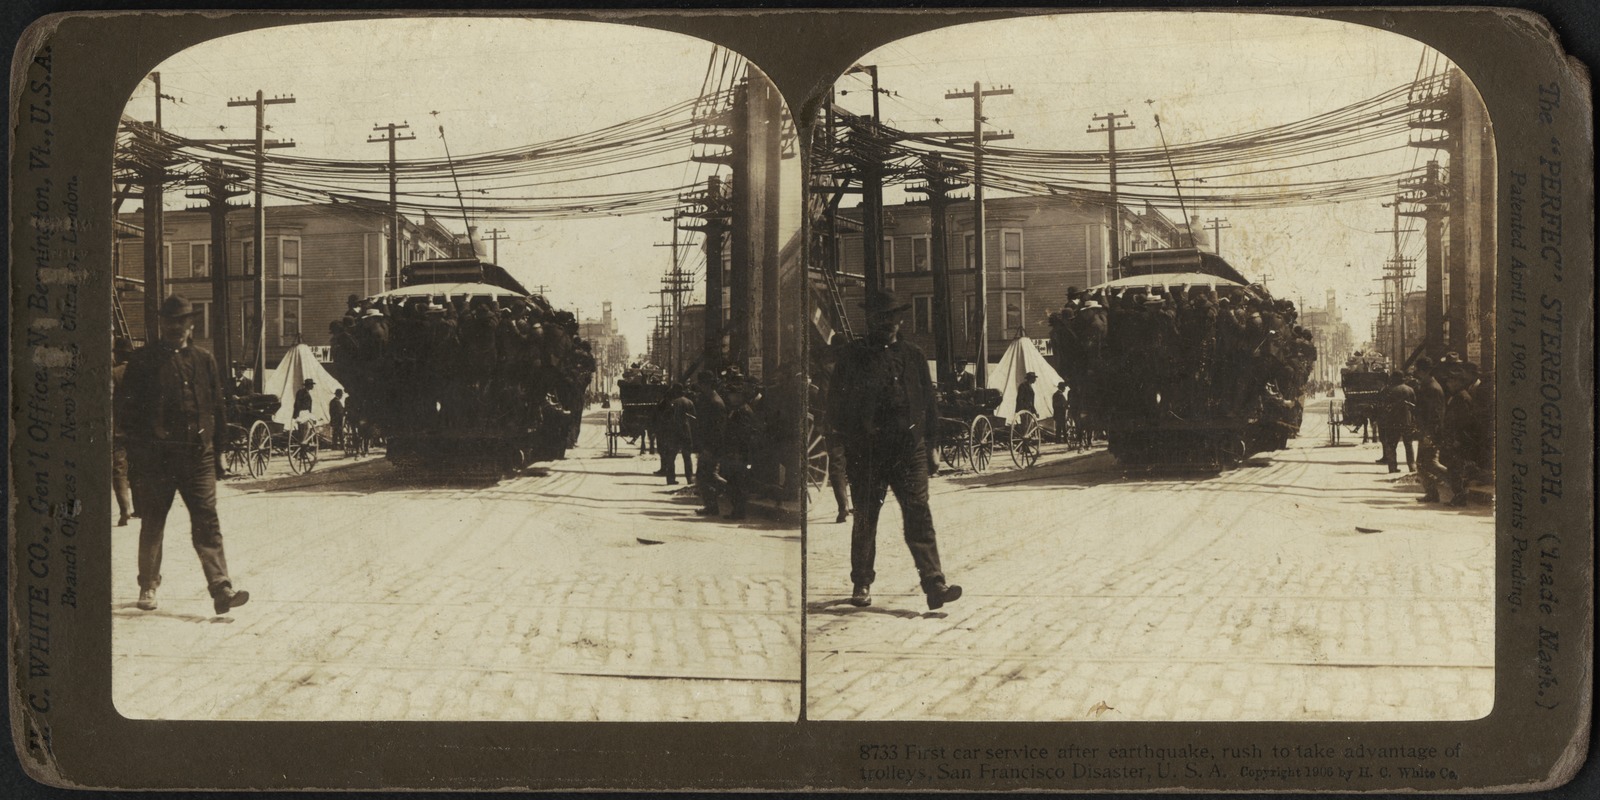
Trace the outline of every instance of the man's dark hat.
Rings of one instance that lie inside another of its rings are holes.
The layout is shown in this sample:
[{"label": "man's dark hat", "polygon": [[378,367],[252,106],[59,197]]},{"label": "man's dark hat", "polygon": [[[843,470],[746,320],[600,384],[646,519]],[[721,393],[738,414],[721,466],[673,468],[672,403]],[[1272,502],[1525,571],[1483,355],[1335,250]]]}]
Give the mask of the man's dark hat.
[{"label": "man's dark hat", "polygon": [[172,319],[188,317],[198,313],[191,302],[179,294],[171,294],[163,301],[158,311],[159,317]]},{"label": "man's dark hat", "polygon": [[1037,378],[1037,373],[1029,371],[1024,376],[1025,379],[1033,378]]},{"label": "man's dark hat", "polygon": [[901,304],[893,294],[884,290],[873,290],[868,293],[863,305],[869,314],[885,314],[900,313],[912,308],[910,303]]},{"label": "man's dark hat", "polygon": [[303,380],[303,385],[314,385],[315,383],[314,379],[307,378]]}]

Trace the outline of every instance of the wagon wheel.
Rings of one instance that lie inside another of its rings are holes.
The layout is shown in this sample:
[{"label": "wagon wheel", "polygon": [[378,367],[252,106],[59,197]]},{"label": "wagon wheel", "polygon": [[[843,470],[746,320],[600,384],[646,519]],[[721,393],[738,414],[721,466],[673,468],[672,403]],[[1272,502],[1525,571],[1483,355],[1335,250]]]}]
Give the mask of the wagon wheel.
[{"label": "wagon wheel", "polygon": [[1041,444],[1042,430],[1037,417],[1032,412],[1022,411],[1010,425],[1008,447],[1013,463],[1020,468],[1030,467],[1038,460]]},{"label": "wagon wheel", "polygon": [[288,449],[288,458],[291,471],[296,474],[304,474],[313,470],[318,460],[319,440],[316,427],[312,426],[307,428],[303,434],[291,434],[290,443]]},{"label": "wagon wheel", "polygon": [[960,462],[967,459],[966,444],[966,430],[955,423],[941,421],[944,428],[939,439],[938,451],[941,459],[946,465],[959,468]]},{"label": "wagon wheel", "polygon": [[618,441],[621,436],[621,423],[619,414],[615,411],[607,412],[605,433],[606,437],[606,454],[613,457],[618,455],[619,446]]},{"label": "wagon wheel", "polygon": [[1246,459],[1248,449],[1244,440],[1238,436],[1228,435],[1218,442],[1219,461],[1226,466],[1238,465]]},{"label": "wagon wheel", "polygon": [[974,419],[970,426],[967,450],[970,462],[974,471],[980,473],[986,470],[989,464],[994,446],[994,437],[993,426],[990,420],[985,416],[980,415]]},{"label": "wagon wheel", "polygon": [[257,420],[250,426],[245,443],[245,464],[247,473],[252,477],[264,477],[271,460],[272,446],[270,429],[265,421]]},{"label": "wagon wheel", "polygon": [[814,417],[808,413],[805,419],[806,465],[806,486],[808,494],[813,491],[820,493],[829,483],[830,455],[827,440],[820,427],[815,424]]},{"label": "wagon wheel", "polygon": [[231,474],[237,474],[245,471],[247,462],[245,445],[246,430],[241,426],[230,422],[227,427],[227,437],[224,452],[224,466],[226,471]]}]

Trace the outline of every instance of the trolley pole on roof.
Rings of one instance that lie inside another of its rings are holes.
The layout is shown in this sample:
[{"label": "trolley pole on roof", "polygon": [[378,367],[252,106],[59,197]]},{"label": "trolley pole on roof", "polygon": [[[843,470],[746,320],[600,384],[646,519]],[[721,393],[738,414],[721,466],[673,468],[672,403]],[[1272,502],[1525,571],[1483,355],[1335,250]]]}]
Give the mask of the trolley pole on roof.
[{"label": "trolley pole on roof", "polygon": [[387,143],[390,198],[390,235],[389,274],[384,282],[385,288],[398,288],[399,282],[401,235],[400,215],[398,210],[396,142],[415,140],[414,134],[397,135],[397,131],[408,129],[410,125],[390,123],[386,125],[375,125],[373,131],[386,133],[384,137],[369,137],[367,143]]}]

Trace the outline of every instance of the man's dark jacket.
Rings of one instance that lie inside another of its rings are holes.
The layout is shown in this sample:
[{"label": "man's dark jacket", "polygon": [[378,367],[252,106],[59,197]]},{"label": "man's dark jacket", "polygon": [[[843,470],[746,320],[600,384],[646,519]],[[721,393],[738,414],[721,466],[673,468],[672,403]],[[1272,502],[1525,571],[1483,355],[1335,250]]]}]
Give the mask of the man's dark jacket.
[{"label": "man's dark jacket", "polygon": [[[915,345],[901,341],[880,345],[858,340],[845,348],[832,376],[828,406],[831,425],[847,448],[862,447],[869,441],[908,432],[918,441],[925,441],[937,423],[937,407],[925,356]],[[894,410],[893,419],[884,418],[886,400]],[[904,430],[892,430],[904,426]]]},{"label": "man's dark jacket", "polygon": [[226,430],[226,408],[218,370],[211,352],[194,345],[176,350],[162,342],[138,349],[131,354],[119,393],[117,422],[120,431],[126,434],[130,447],[148,446],[167,441],[185,441],[187,421],[172,417],[171,409],[177,393],[183,390],[178,364],[184,360],[192,370],[194,401],[197,419],[191,421],[200,442],[214,446],[223,440],[219,433]]}]

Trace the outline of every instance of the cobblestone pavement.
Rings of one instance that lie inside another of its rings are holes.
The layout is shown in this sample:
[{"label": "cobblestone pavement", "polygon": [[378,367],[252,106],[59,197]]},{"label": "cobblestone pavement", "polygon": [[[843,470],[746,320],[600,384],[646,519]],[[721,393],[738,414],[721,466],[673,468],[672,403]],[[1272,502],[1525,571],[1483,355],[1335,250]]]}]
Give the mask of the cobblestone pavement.
[{"label": "cobblestone pavement", "polygon": [[794,521],[755,518],[743,525],[697,518],[690,498],[674,496],[654,475],[655,458],[601,458],[599,425],[590,424],[574,456],[500,483],[445,482],[402,476],[380,458],[300,477],[225,484],[219,505],[232,575],[252,600],[225,616],[214,616],[187,536],[188,516],[179,501],[169,519],[159,610],[136,610],[137,525],[113,529],[113,696],[119,712],[134,718],[308,720],[793,720],[800,714],[800,534]]},{"label": "cobblestone pavement", "polygon": [[874,606],[860,610],[849,605],[848,525],[834,525],[831,498],[811,512],[808,542],[808,719],[1105,720],[1341,720],[1470,719],[1489,713],[1493,697],[1493,518],[1487,506],[1459,509],[1418,505],[1416,489],[1377,466],[1378,446],[1325,447],[1326,418],[1308,413],[1303,437],[1286,449],[1219,476],[1125,475],[1104,451],[1073,457],[1047,454],[1033,470],[935,478],[932,502],[945,570],[966,594],[939,612],[927,612],[900,530],[900,514],[892,499],[881,518]]}]

